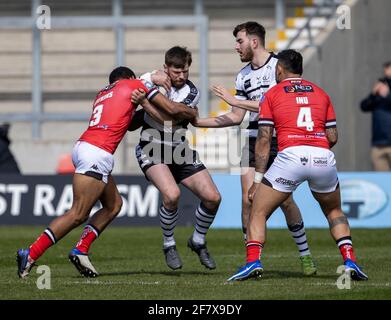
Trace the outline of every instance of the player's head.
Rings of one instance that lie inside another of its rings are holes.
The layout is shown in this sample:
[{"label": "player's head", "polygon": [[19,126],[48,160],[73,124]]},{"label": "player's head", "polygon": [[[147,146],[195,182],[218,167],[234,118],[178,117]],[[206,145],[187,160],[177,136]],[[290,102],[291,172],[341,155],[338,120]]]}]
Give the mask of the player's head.
[{"label": "player's head", "polygon": [[248,62],[252,61],[254,55],[254,51],[265,48],[265,28],[257,22],[250,21],[237,25],[234,30],[233,34],[236,39],[235,49],[239,54],[242,62]]},{"label": "player's head", "polygon": [[287,50],[283,50],[277,55],[278,61],[276,69],[276,79],[278,83],[287,78],[292,77],[300,77],[303,73],[303,58],[301,54],[294,50],[291,49]]},{"label": "player's head", "polygon": [[125,79],[135,79],[136,77],[133,71],[127,67],[121,66],[116,68],[110,73],[109,78],[109,83],[111,84],[118,80]]},{"label": "player's head", "polygon": [[170,77],[172,85],[177,88],[181,88],[186,82],[188,78],[189,74],[189,68],[192,62],[192,55],[190,51],[188,51],[186,47],[174,46],[168,50],[165,54],[165,62],[164,69]]},{"label": "player's head", "polygon": [[384,73],[385,77],[391,79],[391,61],[389,61],[383,64],[384,69]]}]

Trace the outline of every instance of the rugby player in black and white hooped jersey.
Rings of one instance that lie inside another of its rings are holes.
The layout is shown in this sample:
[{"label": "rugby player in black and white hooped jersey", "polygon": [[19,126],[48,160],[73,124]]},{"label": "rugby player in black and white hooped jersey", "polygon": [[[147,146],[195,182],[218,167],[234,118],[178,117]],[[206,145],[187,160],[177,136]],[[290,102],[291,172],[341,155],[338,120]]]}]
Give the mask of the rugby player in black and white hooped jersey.
[{"label": "rugby player in black and white hooped jersey", "polygon": [[[188,241],[188,247],[198,254],[201,264],[210,269],[216,269],[216,264],[208,251],[205,238],[210,226],[213,222],[221,201],[221,197],[207,169],[199,159],[198,153],[189,147],[189,143],[185,136],[189,121],[179,121],[174,117],[159,111],[150,104],[141,91],[133,97],[138,99],[144,110],[144,114],[139,113],[143,118],[142,128],[139,143],[136,147],[136,156],[140,167],[147,179],[151,181],[161,192],[163,201],[159,211],[160,222],[163,233],[163,250],[167,265],[173,270],[182,268],[182,262],[178,253],[174,236],[174,231],[178,217],[178,204],[180,196],[180,190],[177,184],[181,184],[193,192],[201,201],[195,211],[196,221],[195,229]],[[196,108],[199,101],[200,93],[194,84],[188,79],[192,58],[191,53],[184,47],[174,46],[165,53],[164,70],[172,84],[171,88],[167,88],[167,82],[161,72],[157,74],[145,74],[141,78],[149,79],[157,85],[161,85],[167,89],[167,97],[171,100],[186,105],[190,108]]]},{"label": "rugby player in black and white hooped jersey", "polygon": [[[236,92],[235,97],[230,94],[228,90],[221,86],[213,86],[214,93],[232,106],[232,111],[223,115],[212,118],[196,119],[193,125],[197,127],[211,127],[218,128],[239,125],[243,122],[246,112],[250,110],[249,123],[247,130],[248,138],[242,151],[241,164],[242,210],[242,225],[244,237],[246,238],[247,226],[251,209],[251,204],[248,197],[248,192],[253,183],[255,176],[255,145],[258,128],[259,101],[268,90],[276,84],[276,73],[277,57],[265,49],[265,28],[256,22],[250,21],[236,26],[233,32],[236,42],[235,49],[238,53],[242,62],[249,62],[238,74],[235,82]],[[288,227],[299,251],[301,263],[304,275],[311,275],[316,274],[317,270],[309,250],[303,220],[299,209],[291,195],[280,207],[284,213]],[[277,141],[275,136],[272,141],[269,168],[277,155]]]}]

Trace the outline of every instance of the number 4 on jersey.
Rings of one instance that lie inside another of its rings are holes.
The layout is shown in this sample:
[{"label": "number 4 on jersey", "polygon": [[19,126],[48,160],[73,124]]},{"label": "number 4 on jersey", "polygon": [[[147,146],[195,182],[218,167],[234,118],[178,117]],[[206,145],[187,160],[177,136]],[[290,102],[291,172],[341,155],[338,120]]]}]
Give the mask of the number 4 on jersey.
[{"label": "number 4 on jersey", "polygon": [[301,107],[299,113],[297,120],[297,126],[300,127],[306,127],[307,131],[313,131],[314,127],[314,123],[312,120],[311,112],[311,108],[309,107]]}]

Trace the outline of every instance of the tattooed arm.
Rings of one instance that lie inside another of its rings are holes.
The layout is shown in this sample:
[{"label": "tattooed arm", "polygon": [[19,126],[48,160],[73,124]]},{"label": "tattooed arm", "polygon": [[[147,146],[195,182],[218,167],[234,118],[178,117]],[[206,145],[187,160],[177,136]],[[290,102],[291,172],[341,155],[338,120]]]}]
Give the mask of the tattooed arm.
[{"label": "tattooed arm", "polygon": [[248,197],[251,203],[252,202],[256,193],[258,187],[260,183],[267,168],[267,164],[269,160],[271,142],[273,131],[273,126],[259,126],[257,138],[255,148],[255,159],[256,165],[254,182],[248,192]]},{"label": "tattooed arm", "polygon": [[246,113],[246,110],[241,109],[234,107],[233,107],[231,112],[225,114],[217,117],[205,118],[195,118],[192,123],[194,127],[215,128],[219,128],[240,125]]},{"label": "tattooed arm", "polygon": [[273,127],[271,126],[259,126],[257,140],[256,139],[255,152],[256,172],[265,173],[270,153],[271,139],[272,141]]},{"label": "tattooed arm", "polygon": [[336,127],[332,127],[334,128],[330,128],[326,129],[326,136],[329,142],[329,145],[331,149],[337,142],[338,140],[338,132]]}]

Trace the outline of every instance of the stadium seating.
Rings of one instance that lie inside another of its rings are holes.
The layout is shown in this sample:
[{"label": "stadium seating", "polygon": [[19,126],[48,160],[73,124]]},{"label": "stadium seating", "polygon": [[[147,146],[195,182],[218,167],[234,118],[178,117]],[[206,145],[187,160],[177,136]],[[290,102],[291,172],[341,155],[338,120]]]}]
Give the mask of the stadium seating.
[{"label": "stadium seating", "polygon": [[[42,32],[42,62],[44,110],[48,112],[89,112],[96,90],[106,84],[107,75],[115,65],[115,36],[112,30],[104,29],[46,30]],[[314,14],[313,10],[325,2],[302,0],[287,0],[287,17],[296,17],[287,20],[288,30],[275,30],[274,11],[274,0],[259,1],[255,0],[225,1],[223,9],[219,0],[204,0],[205,12],[210,18],[209,49],[209,83],[223,85],[232,89],[236,74],[243,66],[233,49],[234,45],[232,30],[235,25],[246,20],[255,20],[260,22],[267,28],[267,46],[273,50],[281,50],[307,20],[306,16]],[[58,156],[70,150],[75,140],[85,128],[85,122],[43,122],[41,139],[37,141],[31,139],[31,123],[14,123],[11,130],[12,146],[24,173],[55,173]],[[2,106],[0,112],[31,112],[31,85],[32,59],[31,54],[32,38],[30,30],[0,30],[0,54],[2,63],[0,65],[0,102]],[[162,67],[164,50],[174,45],[184,45],[193,51],[194,56],[191,77],[194,82],[198,83],[198,36],[196,31],[190,28],[162,29],[127,29],[125,34],[126,62],[137,74]],[[175,0],[166,2],[155,0],[124,1],[124,15],[175,14],[191,14],[194,10],[192,1]],[[51,8],[52,16],[99,15],[111,15],[111,2],[104,0],[92,0],[80,2],[75,0],[61,1],[48,0],[44,2]],[[139,172],[131,149],[137,141],[137,133],[131,133],[127,139],[126,146],[118,148],[116,170],[120,172]],[[0,3],[0,16],[26,16],[31,15],[30,1],[22,0]],[[217,115],[226,111],[228,107],[210,94],[210,111]],[[316,25],[314,36],[324,27],[327,12],[320,12],[320,17],[311,22]],[[308,38],[304,33],[296,43],[298,50],[308,45]],[[45,159],[44,165],[37,155],[46,153],[49,147],[54,158]],[[213,169],[224,169],[224,164],[207,163]],[[209,134],[214,130],[205,130],[204,134]],[[225,129],[226,137],[231,129]]]}]

